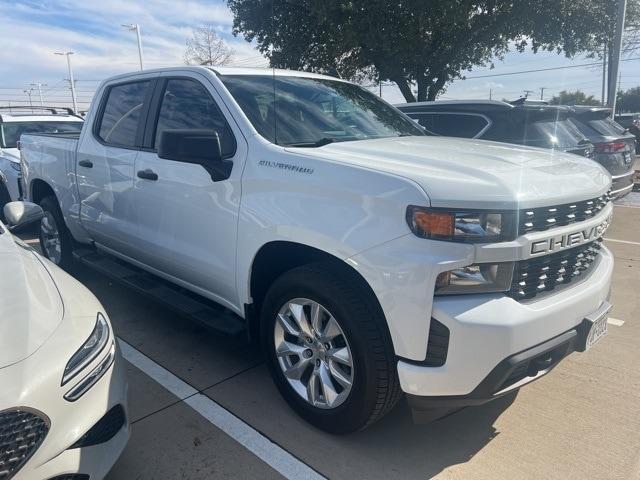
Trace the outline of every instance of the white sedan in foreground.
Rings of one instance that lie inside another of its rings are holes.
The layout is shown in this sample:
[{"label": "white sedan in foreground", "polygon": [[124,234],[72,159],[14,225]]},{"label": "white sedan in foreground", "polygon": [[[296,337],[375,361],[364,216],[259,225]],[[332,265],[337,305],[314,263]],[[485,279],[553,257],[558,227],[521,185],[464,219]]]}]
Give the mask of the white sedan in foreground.
[{"label": "white sedan in foreground", "polygon": [[[125,447],[130,433],[127,417],[125,371],[110,323],[99,301],[81,284],[16,238],[0,222],[0,479],[48,480],[52,479],[97,480],[106,475]],[[42,211],[38,205],[14,202],[6,205],[4,212],[8,224],[14,227],[41,219]]]}]

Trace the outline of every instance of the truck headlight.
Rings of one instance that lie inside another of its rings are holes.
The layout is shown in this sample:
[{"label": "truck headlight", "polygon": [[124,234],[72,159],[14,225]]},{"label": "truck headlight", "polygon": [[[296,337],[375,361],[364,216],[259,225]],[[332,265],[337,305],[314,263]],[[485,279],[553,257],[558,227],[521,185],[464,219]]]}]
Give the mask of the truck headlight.
[{"label": "truck headlight", "polygon": [[484,293],[503,292],[509,290],[511,286],[514,265],[511,261],[502,263],[484,264],[476,264],[440,273],[436,279],[435,294],[440,295]]},{"label": "truck headlight", "polygon": [[514,214],[506,212],[470,211],[450,211],[414,206],[408,206],[406,214],[406,219],[410,228],[417,237],[440,240],[469,243],[484,243],[504,241],[514,238]]},{"label": "truck headlight", "polygon": [[97,358],[104,349],[107,344],[110,337],[110,325],[102,314],[98,312],[94,329],[89,337],[76,353],[71,357],[64,370],[61,386],[63,386],[67,383],[88,366],[91,362]]},{"label": "truck headlight", "polygon": [[21,172],[21,164],[18,162],[13,162],[11,161],[9,162],[11,167],[18,172]]}]

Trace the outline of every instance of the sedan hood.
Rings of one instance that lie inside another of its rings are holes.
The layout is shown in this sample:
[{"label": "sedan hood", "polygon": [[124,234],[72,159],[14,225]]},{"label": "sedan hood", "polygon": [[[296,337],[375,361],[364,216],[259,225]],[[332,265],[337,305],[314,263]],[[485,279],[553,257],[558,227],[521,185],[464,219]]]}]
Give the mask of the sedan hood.
[{"label": "sedan hood", "polygon": [[[600,196],[608,190],[611,182],[610,176],[605,169],[591,160],[574,155],[550,150],[479,140],[459,139],[448,137],[399,137],[335,143],[318,148],[304,149],[304,154],[352,164],[398,175],[413,180],[424,189],[434,207],[510,209],[529,208],[566,203]],[[302,153],[300,148],[295,148],[296,153]]]},{"label": "sedan hood", "polygon": [[63,318],[63,303],[55,284],[41,261],[31,249],[13,238],[0,223],[0,264],[2,268],[0,279],[0,369],[22,361],[38,350],[56,330]]},{"label": "sedan hood", "polygon": [[2,156],[3,156],[8,159],[8,160],[16,163],[20,163],[20,151],[16,148],[4,148],[0,150]]}]

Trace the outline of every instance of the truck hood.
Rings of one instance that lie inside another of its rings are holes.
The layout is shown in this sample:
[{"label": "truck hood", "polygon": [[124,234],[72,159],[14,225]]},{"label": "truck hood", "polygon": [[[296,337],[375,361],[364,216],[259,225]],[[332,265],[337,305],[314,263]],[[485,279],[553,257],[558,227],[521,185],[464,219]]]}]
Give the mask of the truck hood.
[{"label": "truck hood", "polygon": [[37,255],[21,242],[17,243],[9,232],[0,223],[0,263],[2,270],[0,277],[0,369],[22,361],[38,350],[56,330],[63,318],[63,303],[53,280]]},{"label": "truck hood", "polygon": [[398,137],[334,143],[319,148],[307,149],[296,148],[289,150],[308,155],[382,171],[411,179],[423,188],[433,207],[510,209],[529,208],[567,203],[600,196],[609,189],[611,178],[607,171],[594,161],[574,155],[551,150],[478,140],[443,137],[415,137]]}]

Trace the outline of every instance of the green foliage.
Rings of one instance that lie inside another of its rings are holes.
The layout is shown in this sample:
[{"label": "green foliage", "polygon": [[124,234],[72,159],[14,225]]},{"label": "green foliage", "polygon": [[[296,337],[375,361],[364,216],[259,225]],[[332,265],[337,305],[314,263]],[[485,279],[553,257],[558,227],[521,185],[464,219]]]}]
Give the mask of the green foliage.
[{"label": "green foliage", "polygon": [[636,87],[623,91],[618,91],[617,102],[616,107],[617,113],[631,112],[632,113],[640,112],[640,87]]},{"label": "green foliage", "polygon": [[[234,34],[243,34],[247,41],[255,41],[262,53],[269,55],[272,66],[337,74],[343,78],[372,81],[394,81],[408,101],[434,100],[452,80],[463,77],[474,66],[491,64],[493,59],[502,57],[510,48],[557,51],[570,57],[585,51],[594,51],[610,40],[615,22],[615,2],[610,0],[290,0],[227,0],[234,15]],[[638,16],[634,13],[640,0],[629,0],[631,21]],[[412,91],[412,85],[417,85],[417,98]]]},{"label": "green foliage", "polygon": [[551,104],[560,105],[592,105],[594,106],[601,105],[601,102],[592,95],[587,96],[585,93],[580,90],[572,91],[568,91],[562,90],[558,95],[553,97],[550,101]]}]

